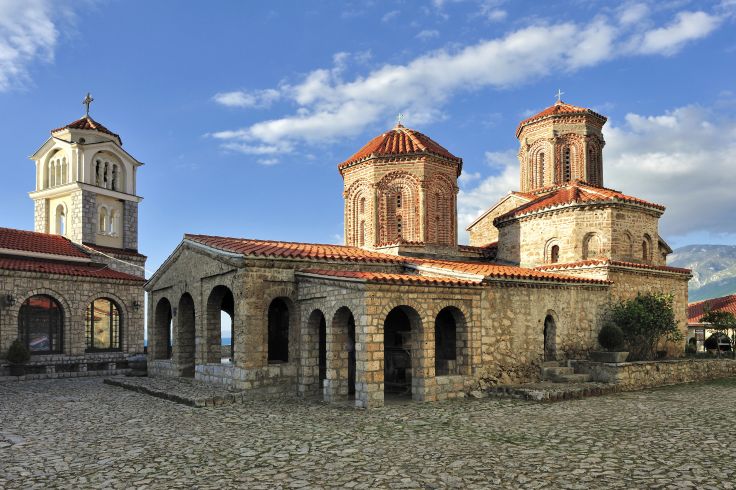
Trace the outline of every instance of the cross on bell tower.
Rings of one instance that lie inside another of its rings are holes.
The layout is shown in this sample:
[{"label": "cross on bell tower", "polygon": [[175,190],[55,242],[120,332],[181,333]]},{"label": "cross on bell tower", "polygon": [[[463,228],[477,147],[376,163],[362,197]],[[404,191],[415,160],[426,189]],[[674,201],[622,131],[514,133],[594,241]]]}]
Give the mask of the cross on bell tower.
[{"label": "cross on bell tower", "polygon": [[82,104],[86,106],[86,117],[89,117],[89,112],[91,103],[95,100],[94,99],[89,92],[88,92],[82,102]]}]

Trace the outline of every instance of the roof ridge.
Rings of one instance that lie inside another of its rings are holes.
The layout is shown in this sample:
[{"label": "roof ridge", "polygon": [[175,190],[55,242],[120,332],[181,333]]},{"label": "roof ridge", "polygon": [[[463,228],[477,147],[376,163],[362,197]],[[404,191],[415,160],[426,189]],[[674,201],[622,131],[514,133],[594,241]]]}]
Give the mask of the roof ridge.
[{"label": "roof ridge", "polygon": [[311,245],[322,246],[337,247],[360,250],[372,253],[381,253],[379,252],[373,252],[357,247],[345,245],[321,243],[305,242],[274,240],[263,239],[243,237],[238,237],[214,235],[196,234],[185,233],[183,237],[202,237],[220,239],[224,239],[255,242],[266,243],[275,243],[291,245]]}]

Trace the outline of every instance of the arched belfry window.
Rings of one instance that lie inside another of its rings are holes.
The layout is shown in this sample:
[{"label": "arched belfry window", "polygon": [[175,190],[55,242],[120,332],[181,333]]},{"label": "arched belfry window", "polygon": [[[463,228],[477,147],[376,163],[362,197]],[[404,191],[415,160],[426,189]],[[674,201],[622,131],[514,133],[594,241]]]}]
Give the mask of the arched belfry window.
[{"label": "arched belfry window", "polygon": [[109,222],[109,218],[107,210],[105,207],[100,207],[99,211],[98,222],[98,232],[101,234],[105,234],[108,232]]},{"label": "arched belfry window", "polygon": [[364,214],[365,212],[366,199],[363,197],[362,197],[359,202],[359,212],[360,214]]},{"label": "arched belfry window", "polygon": [[571,148],[568,146],[566,146],[563,151],[563,181],[566,182],[571,180]]},{"label": "arched belfry window", "polygon": [[119,308],[113,301],[107,298],[98,298],[88,305],[86,315],[86,347],[87,351],[109,351],[120,350],[121,341],[121,317]]},{"label": "arched belfry window", "polygon": [[55,213],[55,233],[59,235],[66,235],[66,212],[65,208],[63,204],[59,204],[56,208]]},{"label": "arched belfry window", "polygon": [[63,316],[63,310],[58,301],[48,295],[37,295],[29,298],[21,305],[18,318],[19,336],[32,354],[45,354],[60,353],[62,348]]},{"label": "arched belfry window", "polygon": [[550,256],[550,262],[553,263],[558,263],[559,261],[560,248],[559,245],[554,245],[551,247]]},{"label": "arched belfry window", "polygon": [[542,151],[538,157],[538,161],[535,169],[536,171],[535,179],[534,183],[535,187],[544,187],[544,173],[545,159],[545,155]]},{"label": "arched belfry window", "polygon": [[396,206],[397,208],[401,208],[402,206],[402,196],[401,192],[399,192],[396,197]]},{"label": "arched belfry window", "polygon": [[397,239],[401,239],[403,235],[402,236],[403,230],[402,218],[401,216],[397,216],[396,220],[397,238]]}]

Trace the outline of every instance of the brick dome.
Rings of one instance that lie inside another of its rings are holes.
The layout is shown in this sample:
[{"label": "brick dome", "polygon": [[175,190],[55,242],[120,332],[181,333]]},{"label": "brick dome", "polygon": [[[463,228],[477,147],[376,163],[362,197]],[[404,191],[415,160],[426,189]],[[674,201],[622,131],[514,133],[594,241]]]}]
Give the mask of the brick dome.
[{"label": "brick dome", "polygon": [[553,105],[530,117],[520,122],[517,128],[516,133],[517,139],[523,127],[530,123],[550,117],[557,116],[583,114],[587,114],[599,119],[600,119],[602,124],[606,122],[607,118],[589,109],[572,105],[559,100]]},{"label": "brick dome", "polygon": [[407,156],[427,154],[451,161],[458,165],[457,172],[459,176],[462,166],[462,159],[453,155],[449,151],[426,135],[415,130],[405,127],[401,124],[397,124],[394,128],[374,138],[353,155],[337,166],[341,173],[349,166],[373,158],[400,156]]}]

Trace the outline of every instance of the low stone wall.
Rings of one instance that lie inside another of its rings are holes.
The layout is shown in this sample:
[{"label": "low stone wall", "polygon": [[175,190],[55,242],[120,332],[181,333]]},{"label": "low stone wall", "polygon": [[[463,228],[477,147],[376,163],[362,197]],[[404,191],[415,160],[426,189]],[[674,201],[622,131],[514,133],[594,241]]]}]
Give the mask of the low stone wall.
[{"label": "low stone wall", "polygon": [[152,360],[149,358],[147,365],[148,376],[153,377],[161,377],[174,378],[179,376],[178,370],[175,364],[171,359],[157,360]]},{"label": "low stone wall", "polygon": [[248,369],[232,364],[201,364],[195,366],[195,380],[209,383],[213,383],[228,386],[238,390],[245,390],[264,387],[273,387],[272,392],[290,392],[296,394],[297,390],[296,382],[297,368],[296,364],[274,364],[263,368],[253,369]]},{"label": "low stone wall", "polygon": [[709,380],[736,376],[736,360],[726,359],[679,359],[673,360],[630,362],[617,364],[603,363],[588,361],[571,361],[576,373],[589,373],[594,381],[615,384],[623,391],[635,390],[660,386]]},{"label": "low stone wall", "polygon": [[10,381],[44,379],[123,374],[129,372],[127,354],[120,352],[106,352],[102,353],[89,353],[84,355],[74,356],[61,354],[49,355],[34,355],[29,362],[25,364],[25,376],[10,376],[10,368],[8,364],[0,361],[0,381]]},{"label": "low stone wall", "polygon": [[455,398],[461,398],[465,397],[466,393],[471,390],[473,385],[475,384],[475,380],[472,377],[460,375],[447,375],[443,376],[437,376],[435,379],[435,400],[443,400]]}]

